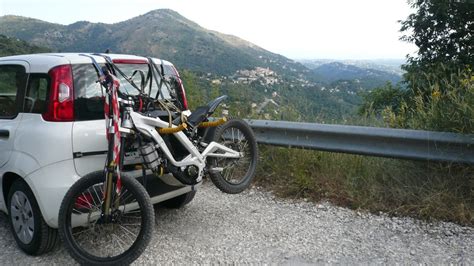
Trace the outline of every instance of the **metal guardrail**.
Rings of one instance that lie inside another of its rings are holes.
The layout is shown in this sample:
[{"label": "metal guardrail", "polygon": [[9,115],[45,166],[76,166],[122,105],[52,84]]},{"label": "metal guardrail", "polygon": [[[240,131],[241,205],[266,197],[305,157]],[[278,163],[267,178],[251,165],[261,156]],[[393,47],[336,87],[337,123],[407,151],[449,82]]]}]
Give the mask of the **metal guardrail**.
[{"label": "metal guardrail", "polygon": [[253,129],[258,143],[280,146],[303,148],[327,151],[397,158],[424,160],[443,161],[474,164],[474,135],[464,135],[452,133],[414,130],[338,125],[262,120],[246,120]]}]

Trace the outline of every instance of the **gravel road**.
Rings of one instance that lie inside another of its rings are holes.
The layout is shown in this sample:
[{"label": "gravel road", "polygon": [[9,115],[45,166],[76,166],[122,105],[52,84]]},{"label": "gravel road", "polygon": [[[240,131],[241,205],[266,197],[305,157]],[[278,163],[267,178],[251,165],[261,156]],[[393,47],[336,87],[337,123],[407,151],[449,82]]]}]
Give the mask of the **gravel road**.
[{"label": "gravel road", "polygon": [[[309,264],[322,263],[362,264],[371,263],[417,263],[444,264],[453,263],[470,265],[474,264],[474,229],[447,223],[430,224],[409,218],[392,218],[385,215],[374,215],[350,210],[325,203],[317,204],[276,199],[272,194],[255,188],[238,195],[225,195],[208,183],[201,186],[194,201],[183,209],[177,210],[157,209],[155,234],[152,242],[143,255],[137,260],[136,264],[159,264],[245,263]],[[7,217],[0,213],[0,264],[72,264],[72,260],[61,245],[55,251],[39,257],[30,257],[21,252],[16,246],[7,224]]]}]

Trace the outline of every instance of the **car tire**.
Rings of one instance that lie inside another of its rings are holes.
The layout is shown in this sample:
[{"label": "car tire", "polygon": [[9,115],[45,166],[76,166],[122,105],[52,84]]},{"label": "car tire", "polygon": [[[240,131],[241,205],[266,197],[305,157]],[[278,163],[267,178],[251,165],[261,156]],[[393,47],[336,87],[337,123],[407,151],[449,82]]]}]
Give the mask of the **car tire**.
[{"label": "car tire", "polygon": [[194,199],[196,192],[197,191],[191,191],[189,192],[181,195],[167,200],[160,203],[158,204],[161,206],[171,209],[178,209],[183,207],[188,204]]},{"label": "car tire", "polygon": [[18,179],[13,183],[8,195],[8,207],[10,228],[17,244],[24,252],[30,255],[40,255],[50,251],[53,249],[58,241],[58,235],[57,230],[50,227],[45,223],[38,205],[33,193],[27,184],[22,180]]}]

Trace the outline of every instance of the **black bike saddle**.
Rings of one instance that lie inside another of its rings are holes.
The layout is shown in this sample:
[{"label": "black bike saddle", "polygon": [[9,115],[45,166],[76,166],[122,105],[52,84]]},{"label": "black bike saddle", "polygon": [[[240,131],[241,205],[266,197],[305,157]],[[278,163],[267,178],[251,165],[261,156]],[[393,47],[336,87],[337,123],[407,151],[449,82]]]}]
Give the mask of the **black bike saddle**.
[{"label": "black bike saddle", "polygon": [[188,124],[192,127],[194,127],[198,125],[214,113],[214,112],[220,104],[223,101],[229,97],[226,95],[224,95],[217,98],[210,102],[205,106],[201,106],[196,109],[188,118]]}]

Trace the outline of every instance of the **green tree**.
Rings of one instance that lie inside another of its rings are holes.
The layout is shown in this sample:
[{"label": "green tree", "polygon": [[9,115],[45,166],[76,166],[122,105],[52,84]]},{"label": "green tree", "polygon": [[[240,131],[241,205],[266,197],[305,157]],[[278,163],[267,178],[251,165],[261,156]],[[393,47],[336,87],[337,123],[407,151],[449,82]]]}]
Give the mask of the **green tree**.
[{"label": "green tree", "polygon": [[374,114],[379,115],[386,107],[390,107],[393,110],[398,111],[401,106],[402,101],[406,99],[409,92],[405,89],[403,89],[399,86],[395,86],[390,83],[388,83],[384,86],[376,88],[369,92],[362,93],[363,102],[359,109],[359,115],[367,115]]},{"label": "green tree", "polygon": [[215,84],[212,84],[211,86],[210,95],[209,95],[211,99],[214,99],[220,96],[221,96],[219,85]]},{"label": "green tree", "polygon": [[401,31],[407,34],[401,38],[417,45],[419,49],[416,56],[408,56],[408,63],[402,67],[407,71],[404,77],[407,87],[406,91],[390,87],[378,89],[364,96],[364,102],[360,109],[361,113],[380,114],[390,126],[397,127],[470,133],[474,133],[474,74],[473,70],[474,56],[474,4],[463,1],[439,0],[415,0],[409,2],[415,12],[402,22]]},{"label": "green tree", "polygon": [[201,83],[203,82],[191,71],[185,69],[181,71],[181,78],[183,82],[186,91],[189,108],[190,110],[194,110],[198,107],[206,103],[206,85]]},{"label": "green tree", "polygon": [[417,57],[410,57],[411,62],[415,62],[421,65],[427,65],[442,62],[452,62],[465,65],[473,63],[474,49],[473,50],[474,16],[474,3],[465,1],[441,0],[415,0],[408,3],[417,11],[410,15],[406,20],[401,22],[401,32],[409,33],[401,38],[404,40],[413,43],[419,48]]},{"label": "green tree", "polygon": [[0,35],[0,56],[6,56],[22,54],[39,53],[50,52],[50,50],[46,48],[42,47],[38,47],[33,45],[31,45],[24,41],[15,38],[11,38],[3,35]]},{"label": "green tree", "polygon": [[440,80],[447,78],[449,79],[451,74],[471,68],[474,61],[474,3],[469,0],[410,0],[409,4],[416,11],[404,21],[401,21],[401,32],[406,34],[401,39],[414,44],[418,47],[417,56],[408,56],[408,63],[402,67],[406,72],[405,79],[412,90],[422,90],[432,84],[428,78],[423,75],[423,73],[435,73]]}]

